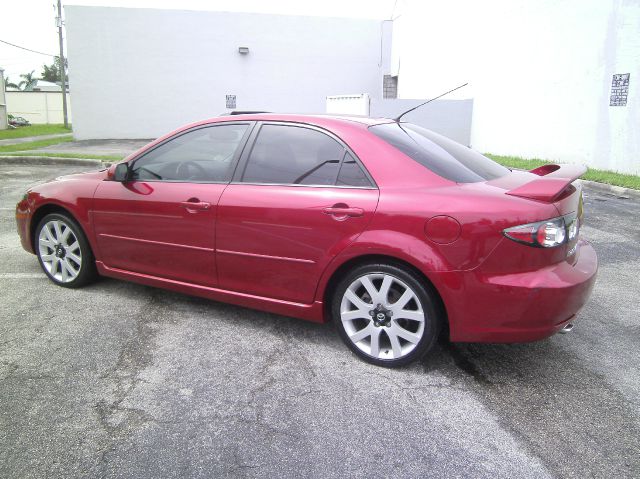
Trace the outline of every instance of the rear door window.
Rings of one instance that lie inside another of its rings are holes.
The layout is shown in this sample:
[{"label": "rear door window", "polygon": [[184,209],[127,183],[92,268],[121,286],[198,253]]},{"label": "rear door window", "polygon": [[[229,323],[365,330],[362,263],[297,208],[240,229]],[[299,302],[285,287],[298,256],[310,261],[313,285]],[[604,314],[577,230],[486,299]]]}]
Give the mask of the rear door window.
[{"label": "rear door window", "polygon": [[261,128],[251,151],[242,179],[245,183],[278,184],[321,185],[334,185],[345,150],[341,144],[328,135],[316,130],[299,126],[265,124]]},{"label": "rear door window", "polygon": [[336,185],[339,186],[370,187],[373,186],[367,176],[354,157],[348,152],[347,152],[342,163]]},{"label": "rear door window", "polygon": [[387,123],[370,127],[369,131],[399,150],[436,174],[446,179],[459,183],[466,183],[486,181],[501,177],[509,173],[509,170],[481,154],[450,139],[426,129],[409,123]]}]

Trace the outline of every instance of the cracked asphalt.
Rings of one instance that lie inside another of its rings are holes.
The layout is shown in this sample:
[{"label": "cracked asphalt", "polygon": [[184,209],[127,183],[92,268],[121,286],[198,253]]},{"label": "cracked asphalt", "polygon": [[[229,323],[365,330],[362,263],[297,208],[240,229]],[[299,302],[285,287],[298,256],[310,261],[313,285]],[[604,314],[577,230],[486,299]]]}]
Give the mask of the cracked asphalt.
[{"label": "cracked asphalt", "polygon": [[318,325],[105,278],[82,291],[54,287],[40,271],[36,258],[22,250],[15,230],[14,205],[28,186],[54,176],[79,170],[77,166],[0,166],[0,471],[0,478],[75,477],[355,477],[640,478],[640,225],[640,200],[585,190],[586,223],[581,234],[594,243],[601,263],[597,285],[573,332],[536,343],[519,345],[441,344],[424,362],[399,370],[386,370],[362,363],[343,346],[331,325]]}]

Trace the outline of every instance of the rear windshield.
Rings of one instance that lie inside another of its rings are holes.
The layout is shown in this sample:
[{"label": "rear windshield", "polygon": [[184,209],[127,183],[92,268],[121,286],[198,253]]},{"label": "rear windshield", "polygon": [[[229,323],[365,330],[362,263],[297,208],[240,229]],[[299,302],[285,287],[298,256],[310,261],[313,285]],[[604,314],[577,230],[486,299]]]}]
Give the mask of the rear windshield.
[{"label": "rear windshield", "polygon": [[446,179],[459,183],[468,183],[492,180],[506,175],[509,170],[479,153],[443,136],[418,126],[408,123],[388,123],[372,126],[369,129],[372,133],[396,148],[436,174]]}]

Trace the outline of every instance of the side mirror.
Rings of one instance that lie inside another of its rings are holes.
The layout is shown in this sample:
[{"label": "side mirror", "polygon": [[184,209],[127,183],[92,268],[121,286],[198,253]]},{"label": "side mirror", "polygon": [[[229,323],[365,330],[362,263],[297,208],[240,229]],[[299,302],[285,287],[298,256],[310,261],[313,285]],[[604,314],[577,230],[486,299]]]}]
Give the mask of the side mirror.
[{"label": "side mirror", "polygon": [[120,163],[110,166],[107,172],[107,179],[112,181],[123,182],[127,181],[129,176],[129,164],[125,162],[126,163]]}]

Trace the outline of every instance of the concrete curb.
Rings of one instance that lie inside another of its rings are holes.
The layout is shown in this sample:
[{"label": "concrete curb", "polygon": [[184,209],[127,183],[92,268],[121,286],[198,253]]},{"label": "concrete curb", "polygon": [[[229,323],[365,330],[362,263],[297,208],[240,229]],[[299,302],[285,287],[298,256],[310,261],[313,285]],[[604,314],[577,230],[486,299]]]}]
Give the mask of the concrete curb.
[{"label": "concrete curb", "polygon": [[90,166],[102,166],[105,164],[102,160],[94,159],[65,158],[41,156],[0,156],[0,164],[5,165],[67,165]]},{"label": "concrete curb", "polygon": [[640,190],[611,185],[587,180],[580,180],[583,186],[601,193],[610,194],[617,196],[627,197],[634,198],[640,198]]}]

